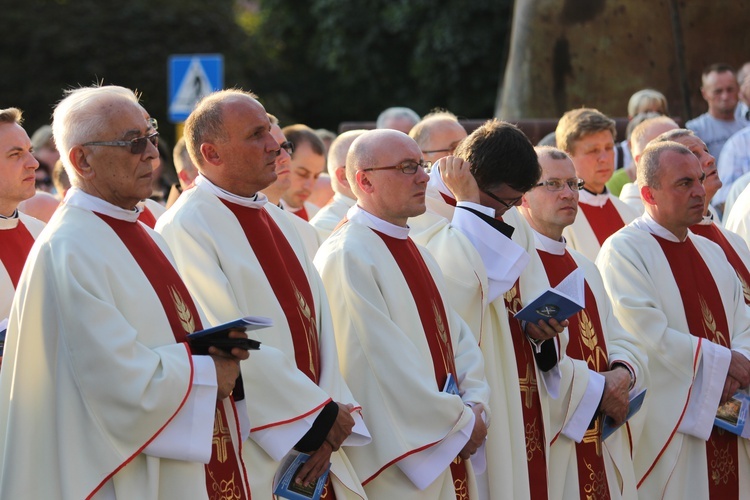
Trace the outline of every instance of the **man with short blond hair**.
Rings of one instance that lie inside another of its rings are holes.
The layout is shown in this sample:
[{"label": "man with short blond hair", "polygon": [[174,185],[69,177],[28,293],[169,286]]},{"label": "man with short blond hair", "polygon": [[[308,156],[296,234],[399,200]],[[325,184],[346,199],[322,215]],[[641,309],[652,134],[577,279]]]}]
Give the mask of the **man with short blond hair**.
[{"label": "man with short blond hair", "polygon": [[579,212],[575,222],[565,229],[565,236],[570,247],[580,252],[591,260],[595,259],[602,244],[607,238],[638,216],[631,208],[609,192],[606,186],[614,171],[614,143],[616,134],[615,121],[593,108],[581,108],[566,112],[559,122],[555,131],[557,147],[569,154],[573,161],[578,175],[585,183],[579,199]]},{"label": "man with short blond hair", "polygon": [[597,263],[618,319],[640,342],[649,359],[649,411],[633,459],[640,498],[742,498],[750,471],[748,440],[714,426],[717,408],[750,382],[750,316],[737,275],[719,246],[691,232],[689,228],[703,219],[706,193],[703,184],[706,175],[694,154],[682,144],[668,141],[653,144],[646,148],[638,165],[638,181],[646,208],[645,214],[611,237],[602,248]]}]

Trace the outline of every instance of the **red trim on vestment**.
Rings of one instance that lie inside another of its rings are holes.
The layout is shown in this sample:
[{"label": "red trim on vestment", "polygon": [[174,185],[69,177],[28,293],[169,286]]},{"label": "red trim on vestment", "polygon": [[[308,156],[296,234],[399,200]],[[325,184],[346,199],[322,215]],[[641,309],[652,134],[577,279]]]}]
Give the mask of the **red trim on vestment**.
[{"label": "red trim on vestment", "polygon": [[251,428],[251,432],[254,432],[277,426],[284,425],[293,422],[297,421],[310,415],[320,410],[326,405],[332,401],[332,398],[328,398],[325,402],[309,411],[294,418],[260,426],[255,428]]},{"label": "red trim on vestment", "polygon": [[17,288],[18,282],[27,257],[34,243],[34,238],[20,219],[15,228],[10,229],[0,230],[0,262],[4,267],[9,276],[14,289]]},{"label": "red trim on vestment", "polygon": [[607,238],[626,225],[624,221],[614,205],[611,199],[608,199],[602,207],[587,204],[583,202],[579,202],[579,207],[583,213],[599,244],[601,246]]}]

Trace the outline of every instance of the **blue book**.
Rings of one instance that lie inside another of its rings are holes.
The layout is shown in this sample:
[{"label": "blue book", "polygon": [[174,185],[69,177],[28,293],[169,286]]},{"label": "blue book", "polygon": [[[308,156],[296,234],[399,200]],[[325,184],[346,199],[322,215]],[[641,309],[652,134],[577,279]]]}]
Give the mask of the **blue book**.
[{"label": "blue book", "polygon": [[714,425],[718,427],[729,431],[737,435],[745,437],[743,433],[748,414],[748,409],[750,405],[750,396],[744,391],[739,391],[725,403],[718,408],[715,420]]},{"label": "blue book", "polygon": [[188,342],[194,354],[207,354],[209,346],[214,346],[228,352],[234,347],[238,347],[247,350],[256,350],[260,348],[260,342],[256,340],[247,338],[236,339],[228,337],[230,330],[240,330],[244,331],[255,330],[272,326],[273,322],[270,318],[255,316],[248,316],[222,324],[187,335]]},{"label": "blue book", "polygon": [[307,485],[297,484],[295,481],[301,468],[310,456],[304,453],[295,454],[291,453],[286,458],[279,469],[282,473],[274,490],[274,494],[280,497],[292,500],[318,500],[321,496],[326,483],[330,468],[330,464],[325,472],[313,483]]},{"label": "blue book", "polygon": [[0,357],[2,357],[4,352],[4,345],[6,338],[8,321],[7,317],[0,322]]},{"label": "blue book", "polygon": [[577,268],[555,287],[548,289],[518,312],[514,317],[520,320],[537,324],[540,319],[547,321],[552,318],[562,322],[585,307],[585,281],[582,269]]},{"label": "blue book", "polygon": [[629,407],[625,422],[621,424],[615,424],[614,420],[609,416],[605,416],[603,420],[602,431],[602,435],[601,439],[604,440],[620,427],[639,411],[643,403],[647,390],[645,389],[631,397],[629,403]]}]

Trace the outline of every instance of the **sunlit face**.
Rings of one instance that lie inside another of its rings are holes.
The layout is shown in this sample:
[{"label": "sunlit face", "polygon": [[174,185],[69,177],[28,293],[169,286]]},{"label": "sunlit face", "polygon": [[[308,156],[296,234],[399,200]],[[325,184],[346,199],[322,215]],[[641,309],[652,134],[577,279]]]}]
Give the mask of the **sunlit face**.
[{"label": "sunlit face", "polygon": [[10,216],[15,210],[20,202],[32,197],[35,192],[35,171],[39,165],[38,161],[33,157],[31,142],[25,130],[19,125],[15,123],[0,123],[0,215]]},{"label": "sunlit face", "polygon": [[308,142],[301,142],[299,145],[295,143],[295,149],[290,162],[290,186],[282,197],[287,204],[293,208],[302,208],[305,202],[311,194],[315,184],[315,180],[318,178],[325,168],[326,163],[325,156],[316,153]]},{"label": "sunlit face", "polygon": [[703,185],[706,192],[706,199],[710,201],[723,184],[719,178],[715,158],[710,154],[706,145],[699,137],[692,135],[685,135],[674,140],[687,147],[699,161],[702,169],[706,176]]},{"label": "sunlit face", "polygon": [[276,163],[279,147],[278,143],[271,133],[271,125],[265,110],[258,102],[247,96],[242,95],[228,99],[223,106],[223,123],[228,137],[227,141],[218,141],[213,145],[220,160],[218,167],[211,166],[207,176],[210,180],[224,189],[237,195],[249,197],[273,183],[276,179]]},{"label": "sunlit face", "polygon": [[[283,191],[289,188],[291,183],[290,176],[290,167],[291,157],[285,149],[280,148],[280,152],[276,159],[276,169],[277,179],[275,183],[276,186]],[[278,144],[280,145],[287,141],[281,129],[277,124],[271,124],[271,134]]]},{"label": "sunlit face", "polygon": [[[84,175],[83,186],[85,191],[121,208],[132,209],[141,200],[148,198],[152,193],[152,181],[154,168],[159,161],[159,150],[150,141],[146,141],[145,150],[140,154],[133,154],[129,147],[96,145],[80,146],[86,162],[91,168],[91,175]],[[154,132],[150,124],[144,116],[142,108],[136,103],[118,100],[111,103],[105,111],[108,115],[104,127],[98,131],[95,137],[91,137],[89,141],[128,141],[146,136]]]},{"label": "sunlit face", "polygon": [[463,139],[467,137],[467,133],[463,126],[452,120],[445,119],[438,122],[432,125],[427,141],[422,145],[422,151],[424,159],[433,163],[437,162],[441,158],[453,154],[457,146]]},{"label": "sunlit face", "polygon": [[612,133],[608,130],[604,130],[584,136],[572,145],[570,155],[574,163],[577,175],[585,181],[585,188],[594,193],[602,193],[614,170],[614,139]]},{"label": "sunlit face", "polygon": [[654,201],[653,206],[647,203],[646,207],[658,223],[679,236],[684,234],[689,227],[701,221],[703,216],[706,194],[702,184],[703,172],[699,161],[694,155],[683,154],[673,151],[666,151],[660,156],[659,188],[643,187],[651,191]]},{"label": "sunlit face", "polygon": [[714,72],[709,73],[706,78],[703,86],[701,92],[709,107],[709,112],[713,115],[718,117],[729,118],[733,117],[734,110],[739,101],[739,87],[734,73],[727,71],[718,73]]},{"label": "sunlit face", "polygon": [[563,181],[564,185],[563,189],[559,191],[550,191],[546,185],[536,186],[524,195],[522,212],[532,227],[538,232],[555,240],[559,240],[562,234],[563,229],[573,223],[576,217],[578,204],[579,192],[571,188],[567,183],[573,183],[578,182],[574,165],[569,159],[553,159],[546,155],[541,155],[539,161],[542,170],[542,176],[539,183],[551,180]]},{"label": "sunlit face", "polygon": [[[367,195],[369,207],[377,217],[400,226],[405,226],[409,217],[414,217],[422,214],[426,211],[425,198],[426,189],[429,176],[422,168],[418,168],[414,174],[408,174],[396,169],[361,171],[357,172],[357,183],[368,182],[372,187],[372,192]],[[387,138],[376,150],[376,157],[379,163],[373,168],[399,165],[405,162],[419,162],[422,156],[416,142],[407,136]]]}]

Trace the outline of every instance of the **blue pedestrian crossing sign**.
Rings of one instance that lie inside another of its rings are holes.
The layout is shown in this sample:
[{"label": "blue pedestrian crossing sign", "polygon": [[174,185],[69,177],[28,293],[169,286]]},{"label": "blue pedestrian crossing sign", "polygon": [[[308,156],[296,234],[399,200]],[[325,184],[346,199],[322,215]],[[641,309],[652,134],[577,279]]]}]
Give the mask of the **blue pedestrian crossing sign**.
[{"label": "blue pedestrian crossing sign", "polygon": [[185,54],[169,56],[168,67],[168,118],[173,123],[180,123],[185,121],[199,100],[212,92],[223,88],[223,56],[219,54]]}]

